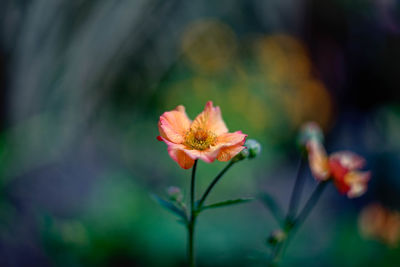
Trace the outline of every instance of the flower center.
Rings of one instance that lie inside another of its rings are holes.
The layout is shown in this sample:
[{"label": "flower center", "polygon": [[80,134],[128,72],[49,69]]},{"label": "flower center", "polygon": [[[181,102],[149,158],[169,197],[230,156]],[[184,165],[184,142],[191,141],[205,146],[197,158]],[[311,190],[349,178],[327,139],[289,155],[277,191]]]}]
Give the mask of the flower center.
[{"label": "flower center", "polygon": [[205,130],[201,128],[196,128],[198,129],[192,129],[186,134],[185,139],[185,145],[192,149],[200,150],[204,150],[215,144],[216,140],[216,138],[215,134],[209,131]]}]

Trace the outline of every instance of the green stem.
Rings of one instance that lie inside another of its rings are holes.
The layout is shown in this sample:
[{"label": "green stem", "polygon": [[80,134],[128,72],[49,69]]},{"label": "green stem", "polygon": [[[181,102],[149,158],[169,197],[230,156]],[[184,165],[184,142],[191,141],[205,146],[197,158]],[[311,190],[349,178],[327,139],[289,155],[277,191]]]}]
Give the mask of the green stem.
[{"label": "green stem", "polygon": [[194,267],[195,265],[194,244],[194,231],[196,218],[195,201],[195,181],[196,169],[198,160],[195,160],[192,171],[191,181],[190,200],[190,205],[191,209],[190,212],[190,216],[187,228],[188,228],[188,255],[189,265],[190,267]]},{"label": "green stem", "polygon": [[288,212],[286,217],[286,221],[292,220],[296,215],[300,197],[301,197],[302,189],[304,184],[304,180],[302,175],[305,163],[305,161],[303,155],[301,155],[298,167],[295,183],[291,196],[290,201]]},{"label": "green stem", "polygon": [[197,164],[198,160],[195,160],[192,170],[191,183],[190,198],[191,214],[191,218],[192,220],[193,216],[195,209],[195,180]]},{"label": "green stem", "polygon": [[231,161],[225,166],[225,167],[214,179],[210,184],[204,193],[198,204],[198,209],[200,209],[205,201],[207,197],[213,188],[225,173],[229,170],[231,166],[233,166],[235,162]]},{"label": "green stem", "polygon": [[269,262],[268,266],[271,267],[277,266],[276,265],[276,264],[279,260],[280,253],[283,245],[283,243],[279,243],[274,246],[274,249],[272,253],[272,258],[271,262]]},{"label": "green stem", "polygon": [[189,265],[190,267],[194,267],[195,265],[194,248],[194,231],[195,221],[191,221],[188,226],[188,240],[189,244],[188,251]]},{"label": "green stem", "polygon": [[307,202],[297,218],[294,223],[294,226],[296,226],[296,228],[299,228],[303,222],[304,222],[315,206],[319,199],[326,186],[328,183],[328,181],[321,181],[313,192],[311,196]]},{"label": "green stem", "polygon": [[[285,219],[283,221],[282,230],[287,234],[289,230],[293,225],[295,216],[296,216],[298,206],[304,182],[302,175],[304,167],[304,156],[305,155],[301,154],[298,167],[294,186],[291,195],[290,199],[289,206]],[[276,244],[272,253],[272,262],[275,263],[277,262],[281,252],[283,244],[281,243]]]},{"label": "green stem", "polygon": [[292,239],[297,229],[302,225],[313,209],[318,201],[323,191],[328,183],[328,181],[321,181],[314,190],[312,194],[298,216],[295,220],[291,221],[286,220],[282,228],[286,235],[286,239],[281,244],[277,244],[278,247],[274,250],[272,257],[272,262],[277,263],[288,245],[290,240]]}]

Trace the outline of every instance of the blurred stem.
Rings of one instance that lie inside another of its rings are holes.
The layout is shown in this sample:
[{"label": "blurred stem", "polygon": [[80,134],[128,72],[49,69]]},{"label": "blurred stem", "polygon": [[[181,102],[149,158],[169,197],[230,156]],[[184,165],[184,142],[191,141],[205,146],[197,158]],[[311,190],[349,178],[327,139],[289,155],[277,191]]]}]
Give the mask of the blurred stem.
[{"label": "blurred stem", "polygon": [[314,190],[307,202],[296,219],[292,221],[287,219],[286,219],[282,228],[286,235],[286,239],[281,243],[277,244],[273,252],[272,259],[272,264],[276,264],[283,255],[283,250],[288,246],[289,242],[293,237],[297,229],[302,225],[313,209],[318,201],[322,193],[329,181],[321,181]]},{"label": "blurred stem", "polygon": [[[289,206],[286,216],[283,222],[282,228],[286,235],[290,232],[290,228],[294,226],[294,219],[296,215],[304,183],[304,180],[302,175],[305,164],[305,159],[304,161],[305,154],[301,153],[297,171],[295,183],[292,191],[290,199]],[[283,243],[279,243],[275,245],[273,252],[273,257],[272,263],[276,263],[278,259],[284,244]]]},{"label": "blurred stem", "polygon": [[297,228],[299,228],[303,222],[304,222],[315,206],[319,199],[322,193],[329,181],[330,180],[326,181],[321,181],[313,192],[311,196],[307,202],[297,218],[293,224]]},{"label": "blurred stem", "polygon": [[188,224],[188,255],[189,265],[190,267],[194,267],[195,266],[194,247],[194,231],[196,218],[195,201],[194,203],[195,197],[195,179],[197,164],[198,160],[195,160],[192,171],[191,181],[190,200],[190,208],[191,206],[190,214],[190,218]]},{"label": "blurred stem", "polygon": [[302,176],[303,170],[305,165],[304,154],[302,153],[299,161],[296,178],[294,187],[291,195],[289,207],[288,212],[286,217],[286,221],[292,220],[296,215],[298,206],[302,191],[304,183],[303,174]]},{"label": "blurred stem", "polygon": [[225,173],[233,166],[235,162],[234,161],[230,161],[225,167],[214,179],[210,184],[204,193],[198,204],[198,209],[202,209],[201,208],[207,197],[213,188]]}]

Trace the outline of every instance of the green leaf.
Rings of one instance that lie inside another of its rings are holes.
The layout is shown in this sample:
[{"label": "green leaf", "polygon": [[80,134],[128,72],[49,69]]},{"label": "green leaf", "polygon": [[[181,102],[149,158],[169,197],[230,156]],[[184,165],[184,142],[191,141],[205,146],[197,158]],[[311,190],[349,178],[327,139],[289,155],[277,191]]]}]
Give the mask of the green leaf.
[{"label": "green leaf", "polygon": [[253,198],[238,198],[240,199],[228,200],[224,201],[208,205],[201,207],[200,211],[207,209],[209,209],[223,207],[238,204],[249,202],[255,199]]},{"label": "green leaf", "polygon": [[270,211],[278,223],[279,224],[281,224],[283,220],[284,216],[281,208],[277,203],[274,198],[267,193],[264,193],[260,194],[259,198],[262,202]]},{"label": "green leaf", "polygon": [[158,196],[154,194],[152,194],[152,198],[157,202],[164,208],[178,216],[182,218],[184,222],[187,222],[187,217],[185,212],[176,206],[172,203],[163,199]]}]

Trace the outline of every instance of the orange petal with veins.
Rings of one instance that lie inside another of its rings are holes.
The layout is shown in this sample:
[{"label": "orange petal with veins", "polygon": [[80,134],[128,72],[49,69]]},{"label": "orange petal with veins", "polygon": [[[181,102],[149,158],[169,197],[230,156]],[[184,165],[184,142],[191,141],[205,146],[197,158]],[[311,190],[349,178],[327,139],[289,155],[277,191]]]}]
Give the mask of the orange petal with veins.
[{"label": "orange petal with veins", "polygon": [[178,163],[183,169],[190,169],[194,164],[194,160],[186,154],[183,150],[175,149],[168,149],[168,152],[172,159]]},{"label": "orange petal with veins", "polygon": [[218,155],[217,158],[220,161],[225,161],[225,162],[230,160],[245,148],[244,146],[238,145],[237,146],[225,147],[221,149],[220,150]]},{"label": "orange petal with veins", "polygon": [[196,129],[200,128],[211,132],[218,136],[220,135],[228,132],[228,130],[222,118],[221,112],[219,107],[213,107],[213,105],[212,101],[208,101],[203,112],[198,115],[193,122],[191,126],[191,129]]},{"label": "orange petal with veins", "polygon": [[182,143],[184,140],[184,136],[189,129],[191,122],[187,115],[183,106],[178,106],[175,110],[166,112],[160,116],[160,120],[158,125],[160,134],[160,136],[174,143]]}]

